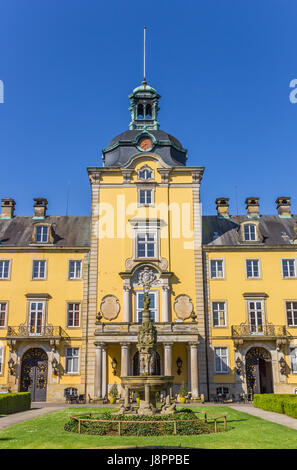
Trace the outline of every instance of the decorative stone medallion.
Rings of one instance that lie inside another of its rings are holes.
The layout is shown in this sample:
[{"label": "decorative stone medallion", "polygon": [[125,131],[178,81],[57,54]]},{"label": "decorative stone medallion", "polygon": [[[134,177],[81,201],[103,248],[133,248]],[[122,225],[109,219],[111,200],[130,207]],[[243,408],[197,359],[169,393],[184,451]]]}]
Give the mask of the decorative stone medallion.
[{"label": "decorative stone medallion", "polygon": [[145,266],[138,274],[138,284],[144,287],[144,288],[148,288],[150,287],[158,281],[158,273],[152,269],[147,266]]},{"label": "decorative stone medallion", "polygon": [[118,316],[120,309],[120,305],[118,300],[115,296],[111,295],[106,295],[102,300],[100,307],[100,310],[104,318],[108,320],[112,320],[116,318]]},{"label": "decorative stone medallion", "polygon": [[178,296],[177,296],[175,301],[174,304],[174,310],[178,318],[184,320],[190,318],[191,315],[193,311],[193,304],[191,301],[190,297],[187,295],[182,294]]}]

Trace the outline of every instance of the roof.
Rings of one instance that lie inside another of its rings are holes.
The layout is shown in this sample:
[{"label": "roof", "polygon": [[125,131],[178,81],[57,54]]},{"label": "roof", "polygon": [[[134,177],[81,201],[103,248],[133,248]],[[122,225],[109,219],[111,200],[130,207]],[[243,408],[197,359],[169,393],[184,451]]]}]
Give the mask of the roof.
[{"label": "roof", "polygon": [[16,216],[11,219],[0,219],[0,246],[15,247],[21,247],[32,246],[31,242],[34,224],[43,222],[53,224],[54,234],[54,246],[61,247],[86,247],[90,246],[91,222],[91,218],[88,216],[49,216],[43,219],[34,219],[31,217]]},{"label": "roof", "polygon": [[137,146],[137,137],[144,134],[151,134],[155,140],[153,149],[152,151],[163,159],[165,163],[171,166],[184,166],[186,163],[186,156],[187,152],[183,147],[179,140],[162,130],[153,130],[143,131],[136,129],[134,130],[127,130],[113,138],[107,147],[103,151],[104,162],[105,166],[113,166],[118,167],[126,165],[130,161],[132,157],[139,154],[139,150]]},{"label": "roof", "polygon": [[278,245],[292,245],[297,237],[294,227],[297,221],[297,214],[290,217],[281,217],[277,215],[262,215],[258,218],[251,218],[242,215],[238,216],[231,216],[227,218],[218,216],[203,216],[203,245],[214,246],[250,246],[252,242],[241,242],[239,234],[240,224],[249,221],[250,223],[259,222],[259,231],[262,237],[261,241],[252,243],[252,245],[265,245],[269,246]]}]

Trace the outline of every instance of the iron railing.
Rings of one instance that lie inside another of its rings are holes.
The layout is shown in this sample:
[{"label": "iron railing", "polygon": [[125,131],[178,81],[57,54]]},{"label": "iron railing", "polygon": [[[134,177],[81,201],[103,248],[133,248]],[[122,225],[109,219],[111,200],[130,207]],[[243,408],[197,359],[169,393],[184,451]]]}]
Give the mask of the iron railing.
[{"label": "iron railing", "polygon": [[45,337],[47,338],[60,337],[64,336],[62,327],[58,326],[46,325],[38,327],[34,327],[29,325],[20,325],[18,326],[8,326],[7,337]]},{"label": "iron railing", "polygon": [[285,325],[276,325],[268,323],[262,325],[254,326],[256,325],[251,325],[247,323],[243,323],[239,325],[232,325],[231,330],[232,328],[232,336],[236,337],[245,336],[243,337],[255,336],[278,337],[283,337],[287,336],[286,327]]}]

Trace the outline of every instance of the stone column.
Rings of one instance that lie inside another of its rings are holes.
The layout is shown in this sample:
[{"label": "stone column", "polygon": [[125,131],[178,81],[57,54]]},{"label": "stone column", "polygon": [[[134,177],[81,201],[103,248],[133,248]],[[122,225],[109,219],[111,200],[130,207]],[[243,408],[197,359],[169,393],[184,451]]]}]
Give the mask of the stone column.
[{"label": "stone column", "polygon": [[94,394],[95,398],[101,398],[102,396],[102,348],[103,344],[98,342],[95,342],[96,349],[95,354],[95,366],[94,387]]},{"label": "stone column", "polygon": [[164,346],[164,375],[167,376],[172,376],[172,343],[165,343]]},{"label": "stone column", "polygon": [[107,372],[106,365],[106,345],[102,345],[102,397],[104,398],[107,392],[106,373]]},{"label": "stone column", "polygon": [[187,348],[187,386],[189,393],[191,390],[191,357],[190,346],[188,343]]},{"label": "stone column", "polygon": [[127,285],[127,284],[123,286],[123,322],[131,322],[131,289],[130,285]]},{"label": "stone column", "polygon": [[162,288],[162,317],[159,321],[165,322],[169,322],[170,321],[169,314],[169,293],[170,289],[169,286],[165,285],[163,285]]},{"label": "stone column", "polygon": [[121,343],[121,376],[128,376],[129,374],[129,350],[130,344],[128,343]]},{"label": "stone column", "polygon": [[191,368],[191,384],[192,398],[198,398],[199,393],[198,392],[198,342],[196,343],[190,343],[190,348]]}]

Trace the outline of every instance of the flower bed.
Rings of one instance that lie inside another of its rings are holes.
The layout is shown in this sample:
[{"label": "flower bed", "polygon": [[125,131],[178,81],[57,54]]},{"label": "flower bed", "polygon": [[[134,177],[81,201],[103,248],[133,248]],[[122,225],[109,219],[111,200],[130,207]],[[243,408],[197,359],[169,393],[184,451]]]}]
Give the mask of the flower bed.
[{"label": "flower bed", "polygon": [[65,424],[64,430],[77,433],[97,435],[153,436],[170,435],[192,435],[207,434],[219,431],[217,420],[226,417],[205,418],[201,419],[193,411],[185,409],[178,412],[172,415],[163,415],[143,416],[135,415],[115,415],[110,412],[106,412],[102,414],[90,414],[70,417],[69,422]]}]

